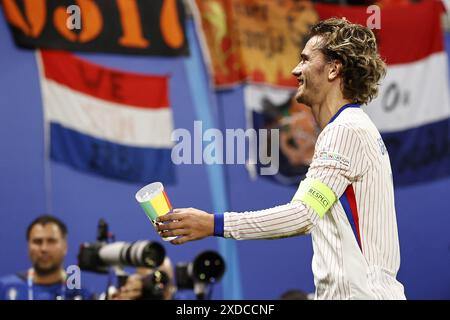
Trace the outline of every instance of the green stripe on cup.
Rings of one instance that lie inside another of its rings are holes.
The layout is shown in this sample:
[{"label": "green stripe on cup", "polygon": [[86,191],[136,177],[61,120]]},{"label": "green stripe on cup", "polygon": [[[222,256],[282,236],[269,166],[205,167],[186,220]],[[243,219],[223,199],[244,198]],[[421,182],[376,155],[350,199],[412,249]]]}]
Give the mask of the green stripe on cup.
[{"label": "green stripe on cup", "polygon": [[158,216],[156,211],[154,209],[150,202],[151,201],[146,201],[148,202],[141,202],[140,204],[143,209],[149,218],[154,221],[156,220]]}]

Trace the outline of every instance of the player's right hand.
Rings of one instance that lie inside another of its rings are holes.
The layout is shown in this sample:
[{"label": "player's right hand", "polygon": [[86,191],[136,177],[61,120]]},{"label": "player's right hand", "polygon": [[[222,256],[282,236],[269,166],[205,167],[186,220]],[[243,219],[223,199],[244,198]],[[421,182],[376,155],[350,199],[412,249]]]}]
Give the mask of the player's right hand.
[{"label": "player's right hand", "polygon": [[161,222],[165,223],[155,226],[162,237],[171,237],[176,236],[179,237],[171,241],[172,244],[182,244],[188,242],[188,241],[199,240],[214,234],[214,215],[208,213],[204,211],[193,208],[181,208],[179,209],[174,209],[172,213],[158,217],[157,222]]}]

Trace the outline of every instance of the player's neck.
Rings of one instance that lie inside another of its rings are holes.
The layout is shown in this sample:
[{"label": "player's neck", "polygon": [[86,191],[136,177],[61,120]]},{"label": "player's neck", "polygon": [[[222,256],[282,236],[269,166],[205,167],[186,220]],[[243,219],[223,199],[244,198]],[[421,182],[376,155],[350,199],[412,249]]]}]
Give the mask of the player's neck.
[{"label": "player's neck", "polygon": [[64,269],[60,268],[51,273],[47,274],[38,274],[38,273],[34,271],[33,276],[33,283],[46,285],[61,282],[64,280]]},{"label": "player's neck", "polygon": [[318,124],[321,129],[325,128],[325,126],[329,123],[332,118],[339,110],[343,106],[347,104],[351,103],[351,101],[345,98],[341,95],[328,95],[316,108],[316,112],[315,117]]}]

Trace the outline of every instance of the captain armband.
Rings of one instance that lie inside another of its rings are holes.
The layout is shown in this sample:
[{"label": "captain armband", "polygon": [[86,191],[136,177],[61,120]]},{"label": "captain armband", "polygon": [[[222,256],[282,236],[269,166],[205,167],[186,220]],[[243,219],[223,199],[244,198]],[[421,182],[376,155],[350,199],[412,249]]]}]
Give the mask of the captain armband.
[{"label": "captain armband", "polygon": [[336,202],[337,198],[334,192],[326,185],[317,179],[307,178],[301,182],[299,187],[297,191],[292,200],[292,202],[297,201],[301,201],[310,207],[322,218],[331,207]]}]

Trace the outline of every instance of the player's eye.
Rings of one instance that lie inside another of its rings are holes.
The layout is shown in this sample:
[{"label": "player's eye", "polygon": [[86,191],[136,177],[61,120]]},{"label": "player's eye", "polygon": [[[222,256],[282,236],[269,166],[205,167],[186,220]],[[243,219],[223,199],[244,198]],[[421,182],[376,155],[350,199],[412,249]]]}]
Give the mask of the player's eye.
[{"label": "player's eye", "polygon": [[302,54],[301,53],[300,59],[300,63],[303,63],[308,61],[308,57],[306,55]]}]

